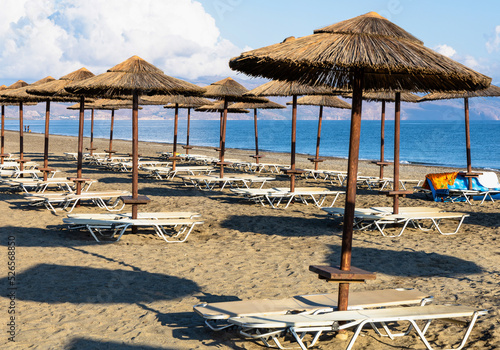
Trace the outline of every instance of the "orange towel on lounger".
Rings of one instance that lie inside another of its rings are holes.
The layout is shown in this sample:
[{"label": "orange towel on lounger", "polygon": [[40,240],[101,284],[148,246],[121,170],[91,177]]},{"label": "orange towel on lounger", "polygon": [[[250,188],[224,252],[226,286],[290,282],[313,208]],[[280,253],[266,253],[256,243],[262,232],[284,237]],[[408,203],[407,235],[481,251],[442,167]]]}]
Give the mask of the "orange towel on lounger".
[{"label": "orange towel on lounger", "polygon": [[[428,174],[426,175],[426,179],[428,179],[432,182],[434,189],[447,189],[449,185],[453,185],[458,174],[458,172],[452,172],[450,173],[444,173]],[[422,187],[430,190],[427,180]]]}]

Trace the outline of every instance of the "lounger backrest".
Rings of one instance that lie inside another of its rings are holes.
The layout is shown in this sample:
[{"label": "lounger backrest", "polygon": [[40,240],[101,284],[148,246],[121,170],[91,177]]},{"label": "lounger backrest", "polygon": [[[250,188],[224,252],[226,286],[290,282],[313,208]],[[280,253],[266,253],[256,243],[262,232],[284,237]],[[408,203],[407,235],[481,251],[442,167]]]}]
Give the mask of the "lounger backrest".
[{"label": "lounger backrest", "polygon": [[479,184],[487,188],[491,189],[500,190],[500,184],[496,173],[494,172],[483,172],[482,174],[477,177]]}]

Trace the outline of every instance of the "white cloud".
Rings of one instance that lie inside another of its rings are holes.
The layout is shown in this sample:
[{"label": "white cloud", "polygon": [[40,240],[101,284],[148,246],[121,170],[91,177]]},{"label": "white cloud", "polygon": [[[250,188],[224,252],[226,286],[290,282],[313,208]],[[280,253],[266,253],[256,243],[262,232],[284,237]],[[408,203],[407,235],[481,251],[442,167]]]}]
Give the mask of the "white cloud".
[{"label": "white cloud", "polygon": [[486,48],[489,53],[493,53],[494,52],[499,51],[500,47],[500,25],[497,25],[495,28],[494,34],[492,38],[486,42]]},{"label": "white cloud", "polygon": [[443,45],[439,45],[434,48],[435,51],[447,57],[451,57],[450,58],[456,54],[456,50],[451,47],[451,46],[444,44]]},{"label": "white cloud", "polygon": [[244,51],[222,38],[214,20],[203,8],[201,4],[192,0],[79,0],[0,0],[2,11],[2,19],[0,23],[0,76],[5,79],[22,79],[32,82],[49,75],[56,78],[85,66],[94,73],[99,74],[133,55],[137,55],[156,65],[169,75],[191,79],[205,75],[234,75],[228,66],[228,59]]}]

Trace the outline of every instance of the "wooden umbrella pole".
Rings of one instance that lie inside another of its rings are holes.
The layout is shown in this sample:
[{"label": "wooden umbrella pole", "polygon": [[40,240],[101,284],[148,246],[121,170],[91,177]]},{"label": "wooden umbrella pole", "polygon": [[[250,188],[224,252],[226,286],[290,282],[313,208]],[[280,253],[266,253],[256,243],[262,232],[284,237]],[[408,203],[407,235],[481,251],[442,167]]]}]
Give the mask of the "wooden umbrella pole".
[{"label": "wooden umbrella pole", "polygon": [[258,165],[259,163],[259,158],[258,137],[258,133],[257,114],[257,108],[254,108],[254,125],[255,143],[255,152],[256,158],[255,156],[256,162]]},{"label": "wooden umbrella pole", "polygon": [[318,166],[319,162],[318,163],[319,155],[320,143],[321,133],[322,121],[323,111],[323,107],[321,104],[319,112],[318,125],[317,142],[316,147],[316,151],[315,160],[316,158],[315,166],[315,170],[318,170]]},{"label": "wooden umbrella pole", "polygon": [[227,114],[227,110],[228,104],[226,98],[224,98],[224,108],[222,122],[221,144],[220,155],[220,177],[223,178],[224,176],[224,164],[225,144],[226,132]]},{"label": "wooden umbrella pole", "polygon": [[5,148],[4,150],[5,134],[5,107],[3,104],[1,107],[1,138],[0,142],[1,148],[1,155],[2,153],[1,160],[1,164],[5,163],[4,162],[4,154]]},{"label": "wooden umbrella pole", "polygon": [[[383,163],[384,161],[385,141],[385,114],[386,104],[385,100],[382,101],[381,122],[381,139],[380,158],[380,162]],[[384,165],[380,163],[380,169],[379,178],[383,180],[384,174]]]},{"label": "wooden umbrella pole", "polygon": [[93,138],[94,132],[94,110],[92,107],[91,112],[91,126],[90,143],[90,155],[93,155],[93,149],[94,151],[93,142],[94,136]]},{"label": "wooden umbrella pole", "polygon": [[[137,90],[134,90],[133,95],[132,125],[132,199],[138,199],[138,94]],[[132,205],[132,219],[137,219],[138,213],[138,206],[135,202]]]},{"label": "wooden umbrella pole", "polygon": [[[353,236],[353,229],[357,178],[358,164],[362,107],[362,99],[363,71],[356,69],[354,73],[351,118],[350,138],[349,147],[348,172],[344,217],[341,254],[340,269],[344,271],[350,271],[351,267],[352,240]],[[349,283],[339,283],[338,308],[339,311],[347,310],[349,289]]]},{"label": "wooden umbrella pole", "polygon": [[220,114],[220,129],[219,146],[219,153],[220,151],[220,150],[222,146],[222,140],[223,124],[223,113],[225,112],[221,111]]},{"label": "wooden umbrella pole", "polygon": [[[84,104],[85,100],[83,95],[80,98],[79,122],[78,144],[77,167],[77,178],[80,179],[82,178],[83,154],[83,144],[84,122]],[[78,195],[81,194],[81,187],[82,183],[78,180],[76,183],[76,192]]]},{"label": "wooden umbrella pole", "polygon": [[109,148],[108,151],[110,151],[109,156],[111,156],[112,146],[113,136],[114,118],[115,114],[115,110],[113,109],[112,108],[111,117],[110,134],[109,144]]},{"label": "wooden umbrella pole", "polygon": [[188,107],[187,110],[187,128],[186,145],[186,154],[189,154],[189,147],[190,129],[190,109],[192,109]]},{"label": "wooden umbrella pole", "polygon": [[176,159],[175,159],[177,156],[177,144],[178,124],[178,103],[176,103],[175,106],[174,128],[173,148],[173,155],[174,159],[172,163],[172,167],[174,171],[176,168]]},{"label": "wooden umbrella pole", "polygon": [[400,149],[400,99],[401,93],[396,91],[395,100],[395,116],[394,147],[394,160],[393,171],[394,169],[393,182],[394,182],[393,189],[396,192],[394,196],[393,209],[394,214],[399,214],[399,197],[397,193],[399,189],[399,181]]},{"label": "wooden umbrella pole", "polygon": [[20,142],[19,146],[20,154],[20,158],[21,162],[20,163],[20,167],[19,167],[21,171],[24,170],[24,162],[23,164],[24,156],[24,135],[23,114],[23,104],[21,101],[19,104],[19,117],[20,137]]},{"label": "wooden umbrella pole", "polygon": [[[467,172],[470,173],[472,172],[471,157],[471,152],[470,131],[469,110],[469,102],[467,97],[465,97],[464,100],[465,122],[466,144]],[[468,183],[468,187],[471,191],[472,189],[472,178],[469,178]]]},{"label": "wooden umbrella pole", "polygon": [[[45,123],[44,146],[44,168],[46,169],[48,168],[48,164],[49,142],[49,133],[50,111],[50,100],[47,100],[46,103]],[[43,175],[44,181],[46,181],[48,177],[48,171],[44,171]]]},{"label": "wooden umbrella pole", "polygon": [[296,181],[295,173],[296,163],[295,165],[296,159],[296,131],[297,109],[297,95],[293,95],[292,116],[292,121],[291,144],[291,168],[292,172],[290,175],[290,191],[294,193],[295,187],[295,179]]}]

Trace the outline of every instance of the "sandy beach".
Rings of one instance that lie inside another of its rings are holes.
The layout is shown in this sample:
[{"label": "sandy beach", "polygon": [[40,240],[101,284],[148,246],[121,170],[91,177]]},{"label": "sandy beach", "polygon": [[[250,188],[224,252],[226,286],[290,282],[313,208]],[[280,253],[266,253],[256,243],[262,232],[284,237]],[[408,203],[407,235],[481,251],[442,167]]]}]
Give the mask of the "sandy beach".
[{"label": "sandy beach", "polygon": [[[197,303],[260,298],[283,298],[296,295],[328,292],[336,293],[338,285],[321,280],[309,270],[309,265],[336,265],[340,262],[341,225],[315,206],[295,203],[286,210],[276,210],[240,199],[228,191],[202,191],[184,187],[180,179],[160,180],[140,178],[139,192],[153,200],[140,211],[196,211],[202,214],[204,224],[196,227],[185,243],[167,244],[150,231],[128,232],[117,243],[98,243],[85,231],[68,231],[62,223],[63,213],[56,215],[43,208],[28,207],[22,195],[0,190],[2,265],[1,290],[1,349],[265,349],[261,343],[242,338],[234,331],[213,332],[203,325],[203,320],[191,308]],[[376,280],[350,286],[352,291],[390,288],[414,288],[433,296],[435,304],[460,304],[489,310],[489,314],[479,319],[465,349],[500,349],[500,266],[500,202],[470,205],[463,203],[436,203],[417,193],[401,199],[401,206],[431,206],[470,214],[457,235],[442,236],[435,231],[427,232],[409,228],[400,238],[382,237],[378,231],[354,232],[352,265],[378,274]],[[75,176],[77,162],[64,158],[63,152],[76,152],[76,137],[51,136],[49,165],[59,171],[58,176]],[[94,190],[117,189],[131,190],[131,173],[115,172],[84,164],[83,176],[97,179]],[[371,330],[358,340],[355,349],[423,349],[424,345],[414,336],[393,340],[379,337]],[[458,339],[455,328],[438,322],[432,326],[429,340],[440,347],[454,347]],[[44,136],[25,132],[25,157],[41,163]],[[390,206],[393,200],[374,191],[358,190],[357,207]],[[401,178],[423,179],[425,174],[451,170],[401,164]],[[171,144],[140,143],[139,147],[142,157],[158,156],[158,152],[171,151]],[[325,333],[315,349],[343,349],[348,343]],[[19,148],[19,133],[7,131],[5,152],[16,152]],[[324,169],[346,170],[347,160],[330,158],[319,166]],[[266,156],[263,162],[289,164],[289,155],[263,152]],[[362,175],[378,175],[378,166],[364,160],[358,166]],[[15,291],[7,275],[10,251],[15,251]],[[225,158],[250,160],[251,150],[228,150]],[[131,151],[130,141],[113,140],[114,149],[123,154]],[[300,179],[298,186],[330,186],[329,182]],[[96,139],[94,143],[98,153],[108,148],[108,140]],[[78,213],[103,212],[95,207],[83,206],[74,210]],[[217,155],[212,149],[196,147],[190,153]],[[297,158],[298,167],[312,167],[304,154]],[[10,316],[14,316],[14,342],[9,341]],[[343,207],[345,198],[341,196],[335,206]],[[272,186],[287,186],[285,181],[275,181]],[[392,167],[388,166],[385,174],[391,177]],[[85,148],[90,146],[86,137]]]}]

